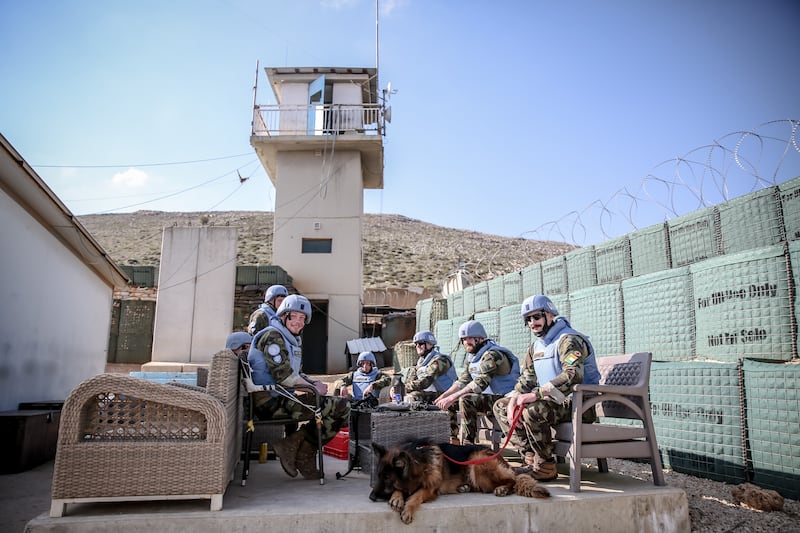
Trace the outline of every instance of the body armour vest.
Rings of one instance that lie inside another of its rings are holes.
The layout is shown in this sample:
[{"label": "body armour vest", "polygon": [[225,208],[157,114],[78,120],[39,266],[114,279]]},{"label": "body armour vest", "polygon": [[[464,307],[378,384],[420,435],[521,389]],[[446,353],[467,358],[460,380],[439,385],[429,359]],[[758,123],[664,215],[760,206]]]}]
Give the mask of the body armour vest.
[{"label": "body armour vest", "polygon": [[599,384],[600,374],[598,369],[594,350],[588,338],[574,330],[566,319],[558,316],[544,338],[537,339],[534,345],[534,353],[544,352],[543,356],[532,360],[538,383],[542,385],[552,380],[563,371],[558,351],[558,340],[564,335],[570,334],[579,336],[584,339],[589,349],[589,354],[584,362],[583,384]]},{"label": "body armour vest", "polygon": [[357,400],[361,400],[364,395],[364,391],[370,384],[374,382],[378,374],[378,368],[373,368],[371,372],[365,373],[360,370],[354,371],[352,379],[352,389],[353,397]]},{"label": "body armour vest", "polygon": [[429,364],[437,357],[445,358],[450,362],[450,366],[447,372],[435,378],[432,384],[425,389],[426,392],[436,392],[441,393],[448,389],[456,381],[457,377],[452,359],[447,355],[440,352],[434,347],[424,358],[420,358],[420,362],[417,363],[416,374],[417,379],[423,379],[429,375]]},{"label": "body armour vest", "polygon": [[270,331],[276,331],[280,333],[284,340],[285,345],[288,351],[289,362],[293,372],[299,374],[300,372],[302,357],[302,351],[300,338],[290,333],[281,322],[276,320],[267,327],[258,332],[253,339],[248,354],[248,361],[252,370],[252,378],[254,383],[258,385],[275,385],[276,382],[270,371],[265,357],[278,358],[284,357],[279,352],[266,354],[257,348],[258,342],[263,335]]},{"label": "body armour vest", "polygon": [[497,345],[493,340],[488,339],[483,346],[472,358],[467,369],[474,380],[480,373],[479,363],[482,356],[487,350],[493,350],[502,352],[507,356],[511,364],[511,370],[508,374],[502,375],[495,375],[488,386],[482,392],[482,394],[497,395],[504,395],[513,389],[520,375],[520,368],[518,359],[511,351],[504,347]]}]

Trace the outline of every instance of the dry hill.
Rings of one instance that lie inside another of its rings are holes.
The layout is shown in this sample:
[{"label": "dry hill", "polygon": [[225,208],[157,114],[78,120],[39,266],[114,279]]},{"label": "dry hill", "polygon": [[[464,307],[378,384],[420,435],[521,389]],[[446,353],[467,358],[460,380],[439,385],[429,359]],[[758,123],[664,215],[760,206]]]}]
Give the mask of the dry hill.
[{"label": "dry hill", "polygon": [[[366,214],[364,228],[364,287],[369,288],[397,288],[420,287],[439,291],[443,280],[454,271],[460,258],[465,261],[467,272],[476,280],[488,279],[564,253],[574,247],[564,243],[504,237],[442,227],[399,215],[384,215]],[[273,212],[236,211],[207,213],[188,212],[139,211],[127,214],[80,215],[80,220],[117,263],[123,265],[159,265],[162,227],[196,225],[229,225],[239,227],[238,265],[271,264],[273,220]]]}]

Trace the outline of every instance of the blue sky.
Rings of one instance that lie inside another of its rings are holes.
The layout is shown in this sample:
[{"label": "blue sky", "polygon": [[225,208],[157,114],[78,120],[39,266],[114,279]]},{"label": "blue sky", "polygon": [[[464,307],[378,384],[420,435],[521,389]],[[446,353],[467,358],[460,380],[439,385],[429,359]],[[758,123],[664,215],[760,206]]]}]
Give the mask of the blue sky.
[{"label": "blue sky", "polygon": [[[566,1],[378,0],[379,84],[398,90],[391,98],[393,116],[385,140],[385,189],[364,192],[367,213],[395,213],[443,226],[508,236],[563,240],[581,245],[595,243],[800,175],[800,155],[786,119],[800,119],[800,73],[796,66],[800,30],[800,2],[793,0],[650,0]],[[0,130],[75,214],[145,210],[176,211],[273,210],[275,193],[249,142],[256,64],[259,60],[257,104],[275,103],[262,69],[266,66],[376,66],[376,0],[162,0],[114,1],[18,0],[4,3],[0,26]]]}]

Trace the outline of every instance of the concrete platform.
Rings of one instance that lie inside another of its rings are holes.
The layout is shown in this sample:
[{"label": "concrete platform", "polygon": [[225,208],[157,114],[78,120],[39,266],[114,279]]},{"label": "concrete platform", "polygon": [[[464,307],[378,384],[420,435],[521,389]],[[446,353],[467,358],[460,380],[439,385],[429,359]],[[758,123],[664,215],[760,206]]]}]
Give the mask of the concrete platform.
[{"label": "concrete platform", "polygon": [[353,470],[346,478],[337,480],[335,474],[346,471],[347,462],[325,456],[326,484],[287,477],[273,458],[262,464],[253,461],[247,486],[241,487],[238,477],[229,487],[225,495],[222,511],[210,512],[208,500],[88,504],[69,504],[66,516],[52,519],[45,512],[29,522],[24,530],[30,533],[59,532],[63,533],[113,531],[118,533],[252,531],[354,532],[385,533],[420,531],[468,533],[474,531],[510,532],[590,531],[595,532],[690,532],[687,496],[682,490],[672,487],[656,487],[649,483],[611,473],[601,474],[594,468],[583,468],[582,492],[578,494],[568,491],[568,465],[559,465],[560,479],[545,484],[552,493],[551,499],[533,499],[517,496],[499,498],[490,494],[446,495],[422,506],[411,525],[404,525],[386,502],[371,502],[368,497],[370,491],[368,474]]}]

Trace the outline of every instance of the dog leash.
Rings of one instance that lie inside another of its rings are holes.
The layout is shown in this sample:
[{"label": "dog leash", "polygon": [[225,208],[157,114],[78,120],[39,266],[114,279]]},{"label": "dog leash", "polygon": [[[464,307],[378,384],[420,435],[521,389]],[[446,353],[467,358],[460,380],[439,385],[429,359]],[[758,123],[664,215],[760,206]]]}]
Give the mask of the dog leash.
[{"label": "dog leash", "polygon": [[524,405],[521,405],[514,416],[506,436],[505,441],[498,451],[492,455],[484,458],[465,461],[459,461],[450,457],[442,451],[442,455],[449,461],[455,464],[464,465],[475,465],[487,463],[497,458],[505,449],[509,443],[512,435],[521,417],[524,410]]}]

